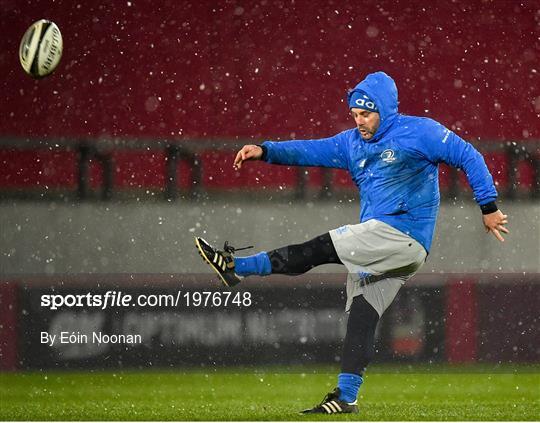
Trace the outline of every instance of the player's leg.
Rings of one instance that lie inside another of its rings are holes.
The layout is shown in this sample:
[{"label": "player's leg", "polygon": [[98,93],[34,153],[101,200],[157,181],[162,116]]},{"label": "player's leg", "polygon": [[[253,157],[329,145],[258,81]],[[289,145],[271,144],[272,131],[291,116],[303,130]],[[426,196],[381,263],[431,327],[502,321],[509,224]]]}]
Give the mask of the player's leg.
[{"label": "player's leg", "polygon": [[338,384],[336,389],[327,395],[319,405],[303,411],[304,414],[315,414],[358,413],[357,398],[359,389],[363,381],[363,374],[374,354],[374,342],[376,326],[379,320],[379,315],[375,308],[369,304],[363,296],[359,295],[354,298],[351,305],[346,334],[343,347],[341,372],[338,376]]},{"label": "player's leg", "polygon": [[317,266],[331,263],[342,264],[338,256],[328,232],[304,243],[291,245],[266,252],[265,251],[246,257],[234,257],[235,249],[225,244],[224,250],[219,250],[213,247],[201,238],[196,237],[195,242],[200,254],[219,276],[225,285],[233,286],[240,282],[242,277],[253,275],[263,276],[273,274],[279,274],[296,275],[304,273]]},{"label": "player's leg", "polygon": [[290,245],[266,252],[262,252],[252,256],[235,258],[235,265],[236,273],[242,276],[276,274],[297,275],[302,274],[317,266],[325,264],[342,264],[338,256],[329,233],[326,233],[304,243]]},{"label": "player's leg", "polygon": [[360,386],[363,382],[363,374],[374,355],[374,347],[376,326],[379,320],[379,315],[375,309],[370,305],[361,294],[353,299],[347,324],[347,329],[343,347],[341,367],[341,373],[338,377],[338,387],[340,390],[340,399],[349,403],[355,403]]}]

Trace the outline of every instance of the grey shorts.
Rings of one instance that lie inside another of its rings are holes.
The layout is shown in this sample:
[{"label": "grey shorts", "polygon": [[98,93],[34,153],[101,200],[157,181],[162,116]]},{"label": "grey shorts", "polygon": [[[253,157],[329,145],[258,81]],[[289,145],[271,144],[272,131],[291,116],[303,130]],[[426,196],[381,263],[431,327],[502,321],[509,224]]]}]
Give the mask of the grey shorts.
[{"label": "grey shorts", "polygon": [[376,310],[380,317],[392,302],[402,284],[416,273],[424,263],[427,255],[426,251],[422,245],[412,238],[387,224],[377,220],[370,220],[363,223],[352,225],[348,225],[329,231],[337,254],[348,270],[346,311],[349,311],[354,296],[362,295]]}]

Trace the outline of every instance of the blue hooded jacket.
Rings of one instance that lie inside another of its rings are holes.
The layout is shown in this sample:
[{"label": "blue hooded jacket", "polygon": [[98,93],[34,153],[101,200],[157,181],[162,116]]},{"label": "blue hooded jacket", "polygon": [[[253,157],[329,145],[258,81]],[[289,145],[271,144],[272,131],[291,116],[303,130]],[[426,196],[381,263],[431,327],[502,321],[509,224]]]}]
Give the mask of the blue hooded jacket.
[{"label": "blue hooded jacket", "polygon": [[369,75],[353,89],[364,91],[375,103],[380,113],[380,127],[369,141],[362,138],[357,128],[347,130],[332,137],[315,140],[299,140],[280,142],[263,142],[264,160],[269,163],[288,165],[331,167],[348,170],[361,195],[360,222],[376,219],[386,223],[417,240],[429,253],[440,203],[438,176],[438,164],[443,162],[465,171],[478,205],[484,205],[495,200],[497,196],[492,177],[481,155],[473,146],[439,123],[429,118],[409,116],[398,113],[398,97],[397,88],[393,79],[383,72],[377,72]]}]

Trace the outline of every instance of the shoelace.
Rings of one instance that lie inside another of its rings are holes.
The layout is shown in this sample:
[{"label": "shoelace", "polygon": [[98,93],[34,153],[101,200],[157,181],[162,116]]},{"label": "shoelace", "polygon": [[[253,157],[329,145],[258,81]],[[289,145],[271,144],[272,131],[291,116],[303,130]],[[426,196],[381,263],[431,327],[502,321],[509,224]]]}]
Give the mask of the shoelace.
[{"label": "shoelace", "polygon": [[322,401],[319,405],[321,405],[328,402],[333,400],[337,400],[339,397],[336,393],[336,391],[332,391],[334,392],[327,393],[323,400]]},{"label": "shoelace", "polygon": [[248,249],[253,248],[253,246],[249,246],[240,248],[236,248],[230,245],[229,245],[228,241],[225,241],[223,250],[228,253],[230,254],[234,254],[236,251],[240,251]]}]

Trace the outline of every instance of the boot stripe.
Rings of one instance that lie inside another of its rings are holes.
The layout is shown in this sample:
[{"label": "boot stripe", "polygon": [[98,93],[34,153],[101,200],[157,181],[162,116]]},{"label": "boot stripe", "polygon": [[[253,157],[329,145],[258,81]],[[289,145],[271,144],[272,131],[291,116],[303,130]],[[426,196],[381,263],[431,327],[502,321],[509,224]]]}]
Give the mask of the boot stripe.
[{"label": "boot stripe", "polygon": [[221,268],[222,262],[223,264],[223,259],[221,255],[219,255],[219,259],[218,264]]},{"label": "boot stripe", "polygon": [[336,407],[339,412],[343,411],[342,410],[341,406],[335,401],[332,401],[331,404],[332,404]]},{"label": "boot stripe", "polygon": [[326,403],[322,404],[322,409],[323,407],[328,414],[332,414],[333,411],[332,410],[328,405],[329,404]]},{"label": "boot stripe", "polygon": [[213,261],[213,263],[217,263],[219,255],[216,253],[215,253]]},{"label": "boot stripe", "polygon": [[333,402],[328,402],[327,404],[330,409],[331,409],[333,413],[337,413],[338,411],[336,407],[335,407]]}]

